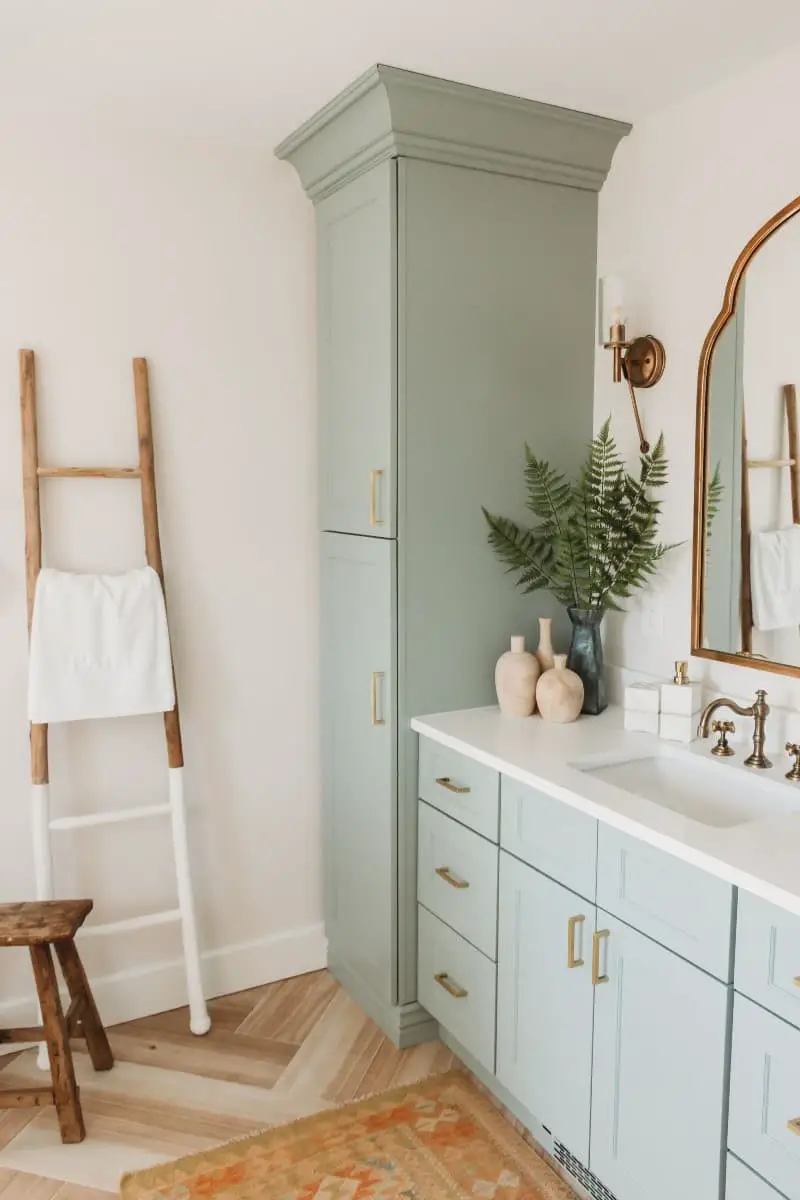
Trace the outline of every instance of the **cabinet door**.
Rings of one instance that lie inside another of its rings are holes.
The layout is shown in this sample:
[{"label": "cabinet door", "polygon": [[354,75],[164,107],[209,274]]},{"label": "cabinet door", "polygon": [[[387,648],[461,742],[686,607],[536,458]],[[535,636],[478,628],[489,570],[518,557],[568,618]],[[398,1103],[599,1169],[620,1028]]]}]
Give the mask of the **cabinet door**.
[{"label": "cabinet door", "polygon": [[318,279],[318,389],[320,409],[321,519],[323,530],[387,537],[395,537],[396,259],[396,163],[392,160],[383,162],[321,202],[316,208]]},{"label": "cabinet door", "polygon": [[322,534],[322,754],[326,928],[331,968],[377,1003],[394,1001],[396,965],[394,926],[396,798],[396,758],[394,660],[395,543],[372,538]]},{"label": "cabinet door", "polygon": [[595,907],[532,868],[501,851],[499,888],[497,1076],[501,1083],[576,1156],[587,1162],[589,1146],[593,991],[591,984],[591,949]]},{"label": "cabinet door", "polygon": [[604,981],[595,987],[595,1010],[590,1169],[619,1200],[674,1200],[679,1196],[697,1200],[718,1200],[720,1193],[730,988],[599,909],[597,922],[608,935],[602,939],[599,972]]}]

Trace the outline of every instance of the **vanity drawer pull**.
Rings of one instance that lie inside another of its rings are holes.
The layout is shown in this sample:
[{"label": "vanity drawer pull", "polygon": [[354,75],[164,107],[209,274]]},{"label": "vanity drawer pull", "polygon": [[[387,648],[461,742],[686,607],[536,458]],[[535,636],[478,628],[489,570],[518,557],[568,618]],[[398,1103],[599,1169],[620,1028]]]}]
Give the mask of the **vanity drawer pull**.
[{"label": "vanity drawer pull", "polygon": [[435,869],[436,875],[451,886],[457,889],[461,890],[469,888],[469,882],[463,879],[459,879],[452,875],[449,867],[443,866]]},{"label": "vanity drawer pull", "polygon": [[789,1131],[799,1136],[800,1136],[800,1117],[791,1119],[787,1124]]},{"label": "vanity drawer pull", "polygon": [[582,925],[585,920],[585,915],[581,914],[570,917],[568,922],[567,955],[567,965],[568,969],[578,968],[584,966],[584,959],[576,957],[575,952],[575,947],[576,929],[578,925]]},{"label": "vanity drawer pull", "polygon": [[601,942],[610,938],[610,930],[606,929],[595,932],[593,936],[592,965],[592,984],[595,986],[609,982],[609,976],[606,974],[600,974],[600,954]]},{"label": "vanity drawer pull", "polygon": [[799,988],[800,988],[800,976],[796,976],[793,981],[795,986]]},{"label": "vanity drawer pull", "polygon": [[461,794],[466,794],[471,791],[470,787],[464,786],[460,786],[452,782],[451,777],[440,777],[435,780],[436,784],[454,793]]},{"label": "vanity drawer pull", "polygon": [[468,994],[467,990],[451,980],[447,972],[442,972],[434,975],[434,981],[454,998],[459,999],[466,998]]}]

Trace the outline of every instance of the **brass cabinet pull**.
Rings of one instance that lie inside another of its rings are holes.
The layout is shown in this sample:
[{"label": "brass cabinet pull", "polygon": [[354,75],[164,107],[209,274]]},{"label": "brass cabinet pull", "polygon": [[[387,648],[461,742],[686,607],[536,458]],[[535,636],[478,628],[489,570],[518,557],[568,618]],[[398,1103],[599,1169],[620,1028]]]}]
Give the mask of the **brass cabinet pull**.
[{"label": "brass cabinet pull", "polygon": [[578,968],[583,966],[584,962],[583,958],[577,958],[575,954],[575,946],[576,930],[578,926],[583,924],[585,920],[585,915],[581,914],[570,917],[568,921],[568,926],[567,965],[568,969]]},{"label": "brass cabinet pull", "polygon": [[800,976],[796,976],[793,981],[795,986],[796,986],[800,989]]},{"label": "brass cabinet pull", "polygon": [[382,526],[386,524],[385,520],[377,517],[377,491],[378,479],[384,476],[384,469],[375,469],[370,471],[369,517],[369,522],[370,526]]},{"label": "brass cabinet pull", "polygon": [[436,784],[454,793],[461,794],[468,794],[471,790],[469,787],[456,785],[452,781],[450,777],[440,777],[435,780]]},{"label": "brass cabinet pull", "polygon": [[434,981],[453,997],[457,999],[467,998],[468,991],[451,980],[447,972],[442,972],[434,975]]},{"label": "brass cabinet pull", "polygon": [[468,881],[457,878],[451,874],[449,867],[443,866],[435,869],[435,874],[451,886],[457,889],[466,889],[470,886]]},{"label": "brass cabinet pull", "polygon": [[609,976],[606,974],[600,975],[600,949],[602,941],[610,938],[610,930],[606,929],[604,930],[596,931],[593,936],[592,965],[592,984],[595,986],[609,982]]},{"label": "brass cabinet pull", "polygon": [[799,1136],[800,1136],[800,1117],[789,1120],[787,1124],[789,1131]]},{"label": "brass cabinet pull", "polygon": [[385,673],[381,671],[372,672],[371,679],[371,724],[374,726],[381,726],[386,724],[385,718],[377,716],[379,707],[378,700],[378,683],[385,678]]}]

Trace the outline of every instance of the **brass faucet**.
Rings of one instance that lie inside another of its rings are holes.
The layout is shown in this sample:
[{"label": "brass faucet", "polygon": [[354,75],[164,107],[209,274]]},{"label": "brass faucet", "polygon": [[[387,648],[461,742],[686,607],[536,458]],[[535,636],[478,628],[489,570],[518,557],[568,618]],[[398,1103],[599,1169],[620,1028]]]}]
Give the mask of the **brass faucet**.
[{"label": "brass faucet", "polygon": [[754,717],[753,752],[744,762],[745,766],[763,769],[769,768],[773,765],[764,754],[764,748],[766,719],[770,711],[766,698],[767,693],[763,690],[757,690],[753,704],[746,708],[727,698],[718,698],[709,703],[702,713],[698,728],[698,735],[703,738],[707,738],[711,730],[711,721],[714,714],[719,708],[726,708],[741,716],[750,716]]}]

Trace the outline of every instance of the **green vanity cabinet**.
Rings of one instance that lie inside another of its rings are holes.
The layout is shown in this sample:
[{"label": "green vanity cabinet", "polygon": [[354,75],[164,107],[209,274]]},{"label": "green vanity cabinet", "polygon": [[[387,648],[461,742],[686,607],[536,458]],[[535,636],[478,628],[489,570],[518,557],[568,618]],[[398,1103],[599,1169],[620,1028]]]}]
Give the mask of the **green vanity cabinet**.
[{"label": "green vanity cabinet", "polygon": [[595,906],[536,870],[501,851],[498,920],[497,1051],[496,1074],[499,1082],[550,1130],[555,1131],[573,1155],[588,1163],[592,1074],[593,989],[591,985],[592,938],[595,928]]},{"label": "green vanity cabinet", "polygon": [[[538,615],[553,615],[566,638],[565,616],[547,595],[523,596],[499,567],[488,545],[480,506],[525,521],[524,444],[567,471],[575,469],[591,436],[595,329],[597,195],[626,124],[382,66],[371,69],[286,140],[275,152],[294,166],[315,206],[317,232],[320,504],[321,529],[351,543],[350,570],[331,567],[329,541],[323,550],[322,687],[325,914],[331,969],[373,1018],[402,1046],[436,1035],[436,1024],[417,1001],[417,746],[408,721],[416,713],[494,702],[493,668],[511,633],[534,637]],[[379,544],[396,553],[396,587],[391,595],[370,590],[364,546]],[[384,670],[386,726],[369,724],[372,675]],[[394,675],[370,644],[373,616],[391,642]],[[383,605],[379,618],[364,611],[366,600]]]},{"label": "green vanity cabinet", "polygon": [[598,925],[609,933],[604,942],[599,971],[608,979],[594,988],[594,1039],[590,1168],[618,1200],[673,1200],[681,1196],[697,1200],[719,1200],[727,1091],[727,1053],[731,989],[609,914],[598,909]]}]

